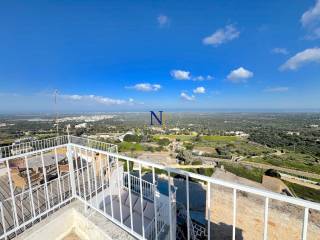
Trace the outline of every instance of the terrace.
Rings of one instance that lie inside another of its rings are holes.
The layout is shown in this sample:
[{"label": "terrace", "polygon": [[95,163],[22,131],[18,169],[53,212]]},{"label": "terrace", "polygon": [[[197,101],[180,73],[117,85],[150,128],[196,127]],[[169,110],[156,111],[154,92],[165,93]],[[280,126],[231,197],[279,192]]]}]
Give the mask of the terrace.
[{"label": "terrace", "polygon": [[[54,138],[12,145],[0,148],[0,201],[0,239],[36,239],[35,234],[28,238],[26,234],[42,232],[38,229],[62,224],[57,219],[72,219],[65,214],[72,208],[80,213],[75,219],[86,221],[94,218],[91,223],[87,222],[82,226],[91,231],[88,237],[79,239],[90,239],[95,234],[94,239],[100,239],[97,234],[100,230],[104,231],[102,239],[117,239],[113,236],[115,229],[123,233],[119,239],[132,237],[138,239],[272,239],[282,236],[288,239],[317,239],[320,235],[320,205],[315,203],[217,179],[204,176],[125,156],[118,154],[116,145],[72,136],[62,136]],[[45,237],[48,239],[65,239],[66,232],[57,237],[53,234]],[[105,221],[103,229],[98,226]],[[70,228],[74,229],[76,224],[70,224]],[[67,221],[63,226],[67,228]]]}]

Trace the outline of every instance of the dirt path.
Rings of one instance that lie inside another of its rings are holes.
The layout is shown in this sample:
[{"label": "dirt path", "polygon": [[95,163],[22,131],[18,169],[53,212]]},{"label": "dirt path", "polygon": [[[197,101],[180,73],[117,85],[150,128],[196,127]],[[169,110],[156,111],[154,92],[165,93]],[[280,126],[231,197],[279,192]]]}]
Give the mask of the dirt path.
[{"label": "dirt path", "polygon": [[265,169],[269,169],[271,168],[280,171],[286,172],[297,175],[310,178],[320,179],[320,175],[313,173],[306,172],[298,170],[281,167],[276,166],[262,163],[258,163],[245,161],[241,161],[241,164],[255,167]]},{"label": "dirt path", "polygon": [[318,185],[313,184],[309,183],[308,183],[294,179],[286,177],[281,177],[281,179],[289,182],[304,186],[310,188],[317,189],[315,190],[320,190],[320,186]]},{"label": "dirt path", "polygon": [[175,164],[171,164],[170,167],[175,168],[182,169],[186,169],[186,168],[190,169],[190,168],[194,169],[198,169],[203,168],[201,169],[208,168],[214,168],[214,165],[183,165]]},{"label": "dirt path", "polygon": [[[250,166],[267,170],[268,169],[274,169],[276,170],[285,172],[305,177],[310,178],[320,179],[320,175],[315,173],[311,173],[293,169],[286,168],[284,167],[280,167],[268,164],[262,163],[251,162],[243,160],[237,163],[244,165],[249,166]],[[231,160],[229,159],[225,159],[206,157],[201,157],[202,160],[209,162],[211,161],[220,162],[235,163]]]}]

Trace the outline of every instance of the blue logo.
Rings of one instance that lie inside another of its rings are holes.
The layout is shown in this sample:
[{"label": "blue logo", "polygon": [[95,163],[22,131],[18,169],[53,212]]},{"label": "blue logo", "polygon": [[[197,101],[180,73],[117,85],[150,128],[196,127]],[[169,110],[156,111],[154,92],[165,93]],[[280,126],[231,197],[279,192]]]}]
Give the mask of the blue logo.
[{"label": "blue logo", "polygon": [[150,114],[151,119],[150,117],[151,122],[150,120],[150,125],[154,125],[154,124],[153,120],[157,120],[156,121],[159,125],[163,125],[164,124],[164,120],[163,115],[164,117],[163,111],[159,111],[159,116],[157,116],[157,115],[154,111],[150,111],[151,115]]}]

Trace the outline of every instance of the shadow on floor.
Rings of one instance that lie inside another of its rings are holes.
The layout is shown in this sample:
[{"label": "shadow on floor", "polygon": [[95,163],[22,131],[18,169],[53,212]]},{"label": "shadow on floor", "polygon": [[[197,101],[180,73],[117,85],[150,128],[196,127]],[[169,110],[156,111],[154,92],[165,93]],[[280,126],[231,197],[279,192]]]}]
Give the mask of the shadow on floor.
[{"label": "shadow on floor", "polygon": [[[221,240],[228,240],[232,239],[233,230],[233,226],[220,222],[218,224],[214,223],[211,222],[210,229],[211,230],[210,232],[211,234],[210,239]],[[235,239],[238,240],[243,240],[243,230],[236,227],[235,235]]]}]

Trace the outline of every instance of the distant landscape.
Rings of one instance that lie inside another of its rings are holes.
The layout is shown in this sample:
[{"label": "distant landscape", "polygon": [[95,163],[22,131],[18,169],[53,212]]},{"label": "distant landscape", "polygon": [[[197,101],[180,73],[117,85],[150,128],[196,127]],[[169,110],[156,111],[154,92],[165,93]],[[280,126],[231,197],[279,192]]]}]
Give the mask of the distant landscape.
[{"label": "distant landscape", "polygon": [[150,112],[144,112],[140,113],[115,113],[76,115],[60,115],[56,121],[56,115],[47,115],[19,116],[9,115],[0,117],[0,145],[4,146],[20,142],[46,138],[67,134],[67,126],[69,125],[70,134],[87,137],[116,144],[122,154],[145,159],[152,159],[158,163],[180,167],[186,170],[210,176],[214,174],[215,169],[219,168],[243,178],[262,183],[263,177],[268,170],[275,173],[271,176],[280,178],[297,197],[320,202],[320,113],[166,113],[166,123],[162,126],[150,126]]}]

